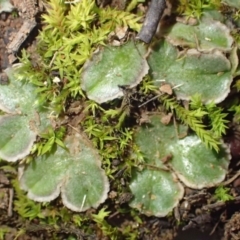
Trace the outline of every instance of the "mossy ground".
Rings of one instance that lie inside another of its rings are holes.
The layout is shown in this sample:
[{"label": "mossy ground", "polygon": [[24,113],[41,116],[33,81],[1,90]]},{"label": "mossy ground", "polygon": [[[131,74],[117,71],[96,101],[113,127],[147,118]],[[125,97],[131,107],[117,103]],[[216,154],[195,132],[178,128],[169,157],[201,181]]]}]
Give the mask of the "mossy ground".
[{"label": "mossy ground", "polygon": [[[218,222],[220,217],[225,217],[227,222],[237,210],[237,202],[233,202],[226,205],[218,206],[210,210],[204,210],[204,206],[215,203],[214,193],[215,189],[196,191],[186,189],[186,198],[179,207],[179,212],[170,214],[165,218],[147,217],[130,208],[128,204],[132,197],[128,187],[132,168],[140,164],[132,160],[128,155],[129,149],[136,147],[131,143],[134,127],[147,122],[146,113],[173,108],[178,112],[181,120],[187,119],[185,109],[175,101],[165,100],[165,109],[157,101],[153,101],[140,110],[137,106],[151,99],[156,93],[156,88],[150,84],[148,77],[135,89],[125,88],[125,95],[123,100],[117,100],[109,104],[99,105],[87,99],[79,84],[79,75],[83,64],[99,45],[111,43],[113,39],[109,35],[118,24],[130,26],[130,30],[122,41],[134,38],[141,25],[139,21],[146,12],[147,1],[131,1],[127,8],[133,10],[131,14],[118,10],[109,9],[103,2],[98,3],[100,7],[98,18],[95,19],[95,8],[88,5],[89,11],[85,11],[85,15],[73,14],[67,18],[63,17],[67,9],[52,8],[49,17],[39,18],[39,29],[51,22],[42,34],[38,35],[37,28],[24,45],[27,54],[21,54],[22,60],[25,64],[25,74],[29,77],[31,82],[40,87],[39,101],[46,102],[50,105],[59,119],[67,118],[63,125],[66,131],[70,131],[81,122],[81,126],[99,150],[104,160],[103,166],[110,180],[111,188],[108,200],[97,209],[91,209],[83,213],[74,213],[64,207],[59,199],[47,204],[42,204],[31,201],[26,196],[19,188],[15,166],[1,162],[2,178],[8,178],[10,182],[0,183],[2,196],[9,196],[1,209],[0,226],[0,239],[70,239],[173,239],[179,229],[191,227],[201,228],[210,233],[218,223],[216,232],[222,234],[224,227],[225,221]],[[220,9],[219,1],[181,1],[173,8],[176,14],[184,14],[190,17],[200,17],[202,10],[212,7]],[[238,150],[239,143],[235,133],[237,128],[236,119],[239,114],[230,114],[228,119],[230,128],[226,132],[226,138]],[[238,197],[239,191],[238,177],[234,184],[229,185],[229,191],[223,193],[223,198],[229,195]],[[228,112],[228,104],[232,101],[236,101],[235,88],[222,107]],[[48,143],[47,139],[36,143],[35,150],[44,155],[42,150]],[[232,161],[229,173],[239,171],[237,161]],[[50,81],[55,76],[65,80],[59,84],[55,84]],[[54,129],[58,134],[60,141],[63,132],[60,124]],[[122,6],[124,1],[113,1],[109,3],[114,7]],[[40,42],[36,45],[34,41],[34,34],[40,36]],[[233,8],[230,14],[234,17],[236,12]],[[218,190],[217,198],[222,195]],[[11,188],[15,194],[11,197]],[[236,79],[237,91],[239,89],[238,83]],[[68,25],[68,29],[64,28],[64,24]],[[178,222],[177,213],[181,218]],[[221,135],[225,133],[218,129]],[[54,26],[57,30],[53,34]],[[7,30],[9,26],[1,29]],[[41,57],[36,52],[36,47]],[[239,103],[235,103],[236,109]]]}]

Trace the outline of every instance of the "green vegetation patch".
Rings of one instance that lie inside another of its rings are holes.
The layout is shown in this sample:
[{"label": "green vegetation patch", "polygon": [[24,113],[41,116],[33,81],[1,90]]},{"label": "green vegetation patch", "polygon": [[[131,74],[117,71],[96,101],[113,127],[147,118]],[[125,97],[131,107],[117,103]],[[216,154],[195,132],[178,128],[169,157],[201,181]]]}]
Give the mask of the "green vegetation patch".
[{"label": "green vegetation patch", "polygon": [[166,216],[175,207],[183,196],[183,187],[179,180],[189,187],[197,189],[214,186],[224,180],[227,173],[230,158],[229,151],[225,146],[220,147],[222,150],[218,153],[214,150],[207,149],[205,145],[200,140],[196,135],[191,135],[187,136],[187,127],[182,125],[174,126],[173,124],[165,125],[161,122],[161,115],[150,116],[150,123],[139,128],[136,132],[134,139],[145,161],[141,164],[143,168],[135,170],[130,184],[130,188],[134,195],[134,199],[129,205],[136,208],[147,215]]}]

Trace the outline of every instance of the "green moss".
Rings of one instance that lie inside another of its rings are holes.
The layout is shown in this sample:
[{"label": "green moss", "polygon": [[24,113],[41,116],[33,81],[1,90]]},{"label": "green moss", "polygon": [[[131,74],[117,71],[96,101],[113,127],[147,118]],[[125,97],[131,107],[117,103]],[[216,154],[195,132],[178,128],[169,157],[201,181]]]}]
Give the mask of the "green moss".
[{"label": "green moss", "polygon": [[178,0],[179,3],[177,7],[177,12],[187,17],[194,17],[200,19],[200,18],[202,15],[204,10],[208,10],[217,9],[220,7],[221,1],[222,0]]},{"label": "green moss", "polygon": [[[128,12],[137,6],[140,1],[132,0],[128,6],[127,11],[119,11],[114,9],[98,7],[93,0],[83,0],[79,3],[67,5],[61,0],[51,0],[46,14],[42,16],[44,26],[38,37],[37,58],[30,56],[23,50],[21,59],[22,65],[18,77],[23,80],[27,79],[37,87],[38,99],[39,104],[51,111],[53,118],[61,120],[57,124],[40,135],[41,139],[35,144],[30,157],[24,162],[29,162],[34,156],[51,152],[56,144],[64,147],[63,140],[69,129],[75,131],[80,126],[98,149],[103,159],[102,165],[108,177],[113,181],[112,186],[119,194],[124,188],[115,176],[116,173],[122,173],[122,179],[128,184],[132,176],[132,170],[145,161],[139,148],[133,142],[133,137],[137,120],[143,112],[172,112],[175,118],[191,128],[208,147],[219,151],[220,139],[227,131],[227,110],[233,110],[239,122],[240,111],[239,103],[234,104],[226,110],[214,104],[204,105],[199,97],[191,99],[188,110],[181,102],[176,100],[174,96],[162,95],[154,84],[149,74],[144,79],[136,88],[135,92],[102,105],[87,99],[85,94],[81,87],[81,74],[83,65],[98,47],[109,44],[109,34],[118,27],[128,26],[130,30],[138,32],[141,26],[139,22],[141,16]],[[113,213],[104,206],[98,212],[89,217],[84,214],[73,214],[65,208],[59,208],[52,204],[40,204],[28,199],[15,182],[16,198],[14,205],[15,211],[24,219],[37,219],[44,223],[52,225],[69,222],[76,226],[80,226],[85,231],[91,234],[90,223],[95,222],[97,226],[104,234],[112,239],[136,239],[140,233],[131,225],[124,229],[120,227],[113,227],[106,219]],[[194,0],[178,0],[177,14],[182,14],[188,17],[201,17],[204,10],[209,9],[218,9],[220,1]],[[130,214],[135,223],[142,224],[142,218],[137,211],[125,207],[116,209],[123,214]],[[67,111],[71,103],[79,100],[83,109],[80,113],[71,115]],[[74,126],[70,120],[81,115],[81,121]],[[119,160],[119,165],[115,166],[112,160]],[[156,101],[151,102],[151,96],[155,96]],[[62,121],[65,117],[69,117],[67,121]],[[235,86],[239,90],[238,81]],[[134,158],[130,152],[134,152]]]}]

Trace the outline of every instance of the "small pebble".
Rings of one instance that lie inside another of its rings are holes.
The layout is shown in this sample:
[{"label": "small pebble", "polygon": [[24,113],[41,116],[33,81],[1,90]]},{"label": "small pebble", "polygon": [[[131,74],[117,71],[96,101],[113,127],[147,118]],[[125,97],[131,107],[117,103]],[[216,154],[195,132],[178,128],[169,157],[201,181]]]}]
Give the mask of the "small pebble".
[{"label": "small pebble", "polygon": [[1,12],[0,18],[1,16],[1,20],[5,21],[7,19],[7,15],[4,11],[2,14]]},{"label": "small pebble", "polygon": [[1,85],[5,85],[9,83],[8,77],[6,73],[2,72],[4,73],[0,73],[0,83]]}]

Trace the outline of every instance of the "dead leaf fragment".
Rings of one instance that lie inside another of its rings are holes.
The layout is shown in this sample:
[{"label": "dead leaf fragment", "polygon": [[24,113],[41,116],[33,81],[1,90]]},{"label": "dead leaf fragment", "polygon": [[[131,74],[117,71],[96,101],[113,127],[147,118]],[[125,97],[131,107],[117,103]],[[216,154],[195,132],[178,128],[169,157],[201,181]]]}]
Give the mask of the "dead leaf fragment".
[{"label": "dead leaf fragment", "polygon": [[161,92],[166,93],[170,95],[174,94],[173,93],[172,88],[170,84],[163,84],[159,89]]},{"label": "dead leaf fragment", "polygon": [[126,35],[128,28],[127,26],[123,27],[116,27],[115,32],[115,33],[119,40],[123,39]]},{"label": "dead leaf fragment", "polygon": [[172,113],[168,113],[168,114],[161,117],[161,123],[165,124],[163,125],[168,125],[170,122],[173,114]]}]

